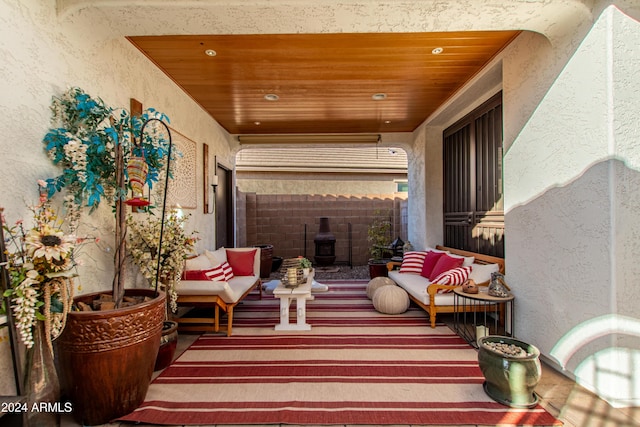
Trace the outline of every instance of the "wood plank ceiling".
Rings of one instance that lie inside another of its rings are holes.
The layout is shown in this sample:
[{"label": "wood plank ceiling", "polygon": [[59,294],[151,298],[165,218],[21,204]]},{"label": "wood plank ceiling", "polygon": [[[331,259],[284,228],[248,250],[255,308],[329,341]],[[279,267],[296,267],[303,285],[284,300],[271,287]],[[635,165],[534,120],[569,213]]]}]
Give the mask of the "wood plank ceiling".
[{"label": "wood plank ceiling", "polygon": [[[519,31],[493,31],[487,32],[317,34],[255,35],[193,35],[137,36],[127,38],[211,115],[223,127],[231,134],[382,133],[391,132],[411,132],[512,40]],[[277,100],[264,99],[268,95],[277,95]],[[381,100],[374,100],[375,94],[383,94]],[[434,49],[442,49],[441,53],[434,53]]]}]

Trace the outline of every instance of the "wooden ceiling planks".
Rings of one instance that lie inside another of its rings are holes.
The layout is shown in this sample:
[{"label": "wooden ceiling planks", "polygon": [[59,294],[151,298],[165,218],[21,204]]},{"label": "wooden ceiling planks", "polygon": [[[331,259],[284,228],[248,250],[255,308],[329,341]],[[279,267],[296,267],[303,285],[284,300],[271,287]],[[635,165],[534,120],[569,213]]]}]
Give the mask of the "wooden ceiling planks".
[{"label": "wooden ceiling planks", "polygon": [[[412,131],[511,41],[519,31],[475,32],[426,33],[288,34],[280,35],[197,35],[139,36],[127,38],[195,100],[231,134],[403,132]],[[387,98],[380,101],[371,99],[374,93],[385,93]],[[265,100],[264,95],[272,93],[278,95],[278,101]],[[431,52],[436,46],[444,49],[438,56]],[[206,56],[206,49],[215,49],[216,56]]]}]

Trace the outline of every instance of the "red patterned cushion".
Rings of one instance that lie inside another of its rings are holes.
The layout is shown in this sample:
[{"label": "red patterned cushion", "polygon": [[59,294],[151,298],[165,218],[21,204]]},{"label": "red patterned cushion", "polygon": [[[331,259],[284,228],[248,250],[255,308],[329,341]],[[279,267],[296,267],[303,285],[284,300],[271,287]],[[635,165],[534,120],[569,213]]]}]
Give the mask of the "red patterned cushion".
[{"label": "red patterned cushion", "polygon": [[423,263],[425,259],[427,252],[415,251],[411,251],[404,254],[402,263],[400,269],[399,273],[421,274]]},{"label": "red patterned cushion", "polygon": [[257,249],[253,249],[255,250],[243,251],[227,250],[226,252],[228,265],[230,265],[234,275],[237,276],[252,276],[254,273],[254,264],[255,254]]},{"label": "red patterned cushion", "polygon": [[[449,285],[458,286],[462,285],[469,275],[471,271],[472,267],[468,266],[469,267],[460,267],[444,272],[434,279],[433,283],[445,285]],[[438,289],[438,293],[446,293],[451,292],[451,290],[443,289]]]},{"label": "red patterned cushion", "polygon": [[433,283],[435,279],[440,275],[445,272],[453,269],[462,266],[464,259],[462,258],[455,258],[445,254],[439,258],[434,267],[429,277],[430,281]]},{"label": "red patterned cushion", "polygon": [[440,257],[446,253],[440,252],[429,251],[426,255],[424,261],[421,272],[421,275],[426,278],[430,278],[429,277],[432,271]]}]

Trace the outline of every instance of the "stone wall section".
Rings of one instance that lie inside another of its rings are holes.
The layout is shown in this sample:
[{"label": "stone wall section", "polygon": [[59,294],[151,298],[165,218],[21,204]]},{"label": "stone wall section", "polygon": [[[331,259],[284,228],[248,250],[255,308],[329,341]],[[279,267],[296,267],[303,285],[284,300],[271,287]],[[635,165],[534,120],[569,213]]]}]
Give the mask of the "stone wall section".
[{"label": "stone wall section", "polygon": [[[336,236],[336,264],[346,264],[351,259],[352,265],[365,265],[369,257],[368,251],[367,230],[377,211],[389,216],[392,225],[390,242],[400,235],[402,240],[407,241],[406,224],[406,196],[390,195],[264,195],[252,193],[239,193],[237,207],[238,223],[245,223],[245,229],[237,229],[237,246],[248,246],[270,244],[274,246],[273,255],[288,258],[303,255],[312,260],[315,253],[314,237],[318,231],[321,217],[329,217],[330,231]],[[349,230],[351,230],[351,246],[349,242]]]}]

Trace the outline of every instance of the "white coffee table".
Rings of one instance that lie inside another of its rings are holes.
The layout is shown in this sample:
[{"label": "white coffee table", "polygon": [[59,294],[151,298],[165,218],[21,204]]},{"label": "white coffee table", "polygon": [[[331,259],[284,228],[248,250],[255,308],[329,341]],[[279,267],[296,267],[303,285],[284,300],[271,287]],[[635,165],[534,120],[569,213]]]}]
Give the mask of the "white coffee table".
[{"label": "white coffee table", "polygon": [[[275,297],[280,299],[280,323],[275,326],[275,330],[290,331],[311,330],[311,325],[306,322],[306,301],[314,298],[311,294],[311,287],[313,279],[313,273],[310,273],[305,283],[293,288],[286,287],[281,283],[274,289],[273,294]],[[291,305],[295,299],[296,305],[296,323],[292,325],[289,321],[289,312]]]}]

